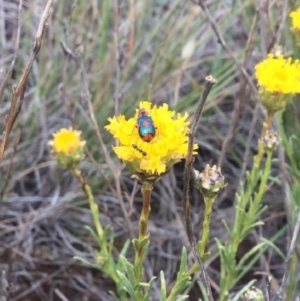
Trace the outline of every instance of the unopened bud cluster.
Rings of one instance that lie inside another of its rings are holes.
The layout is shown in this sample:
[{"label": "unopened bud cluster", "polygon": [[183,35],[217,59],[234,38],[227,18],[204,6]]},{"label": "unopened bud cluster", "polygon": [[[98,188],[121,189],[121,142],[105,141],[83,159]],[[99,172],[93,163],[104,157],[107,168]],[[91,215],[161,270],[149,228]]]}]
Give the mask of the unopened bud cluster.
[{"label": "unopened bud cluster", "polygon": [[279,138],[277,133],[275,132],[271,132],[267,130],[265,134],[262,138],[262,142],[266,151],[273,151],[277,148],[280,143],[280,138]]},{"label": "unopened bud cluster", "polygon": [[195,179],[196,183],[195,185],[197,189],[198,188],[204,196],[212,197],[216,197],[216,196],[226,185],[224,180],[224,176],[222,175],[220,167],[218,167],[215,165],[211,167],[211,166],[207,164],[203,172],[198,172],[200,171],[194,170]]},{"label": "unopened bud cluster", "polygon": [[251,288],[247,290],[244,294],[244,300],[247,301],[265,301],[264,295],[263,295],[262,291],[257,288],[253,286]]}]

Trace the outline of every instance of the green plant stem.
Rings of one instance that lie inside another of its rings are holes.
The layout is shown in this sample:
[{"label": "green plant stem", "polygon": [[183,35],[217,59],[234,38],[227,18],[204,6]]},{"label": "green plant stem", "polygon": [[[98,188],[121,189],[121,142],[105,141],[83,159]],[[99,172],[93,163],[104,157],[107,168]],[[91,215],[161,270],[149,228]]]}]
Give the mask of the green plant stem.
[{"label": "green plant stem", "polygon": [[[209,238],[210,230],[209,226],[210,224],[210,219],[212,210],[212,206],[215,200],[215,198],[204,196],[205,207],[205,211],[203,223],[202,237],[200,242],[199,245],[199,254],[201,258],[205,260],[204,256],[205,254],[205,249]],[[186,275],[191,276],[196,272],[199,270],[199,266],[198,262],[195,262],[191,268],[187,271]]]},{"label": "green plant stem", "polygon": [[[267,151],[267,158],[266,163],[261,173],[260,172],[261,164],[265,151],[262,140],[270,126],[274,116],[271,112],[267,117],[264,123],[260,139],[258,143],[258,152],[254,159],[253,165],[250,173],[247,178],[246,190],[242,189],[237,197],[238,199],[236,207],[236,211],[235,220],[228,251],[230,253],[226,256],[230,256],[232,262],[230,267],[221,267],[227,270],[226,271],[222,280],[221,281],[221,293],[220,300],[224,301],[228,300],[228,292],[234,284],[235,277],[233,273],[237,272],[234,267],[236,264],[235,260],[238,247],[241,242],[250,231],[258,215],[260,215],[263,209],[260,205],[260,203],[266,190],[267,180],[268,180],[271,168],[272,155],[272,151]],[[251,198],[260,178],[260,181],[257,192],[253,197],[253,202]],[[246,209],[249,204],[249,210]]]},{"label": "green plant stem", "polygon": [[[272,155],[273,152],[269,150],[267,153],[267,158],[265,166],[260,179],[260,183],[258,188],[258,192],[255,195],[254,199],[250,204],[249,209],[246,215],[242,220],[240,226],[240,231],[236,241],[237,241],[236,249],[234,248],[230,249],[233,251],[233,258],[235,258],[238,245],[248,234],[250,231],[251,224],[255,223],[256,217],[262,213],[262,210],[264,210],[260,204],[264,194],[266,190],[267,182],[271,171]],[[222,289],[222,293],[225,292],[219,300],[229,300],[226,294],[235,284],[236,277],[234,277],[229,273],[228,274],[225,281],[224,289]]]},{"label": "green plant stem", "polygon": [[[100,214],[98,206],[95,202],[91,187],[87,184],[85,180],[82,176],[80,170],[76,168],[71,169],[73,174],[77,179],[80,183],[84,192],[88,198],[90,209],[92,213],[93,220],[96,230],[98,238],[98,243],[105,261],[105,267],[103,270],[116,284],[119,282],[119,278],[114,267],[115,266],[113,257],[112,257],[107,246],[106,237],[102,226],[99,218]],[[121,301],[123,299],[121,295]]]},{"label": "green plant stem", "polygon": [[267,182],[271,171],[272,157],[273,152],[269,150],[268,152],[267,150],[267,157],[266,162],[261,178],[260,184],[258,190],[258,191],[255,196],[253,202],[253,206],[250,207],[254,209],[255,210],[257,210],[261,201],[266,190]]},{"label": "green plant stem", "polygon": [[143,204],[142,210],[139,223],[139,235],[138,239],[134,240],[135,252],[134,271],[135,269],[135,284],[138,289],[137,294],[138,298],[142,298],[142,292],[138,286],[139,283],[143,281],[144,276],[143,265],[144,257],[148,247],[149,243],[148,224],[149,216],[151,209],[150,205],[151,199],[151,194],[153,187],[152,183],[144,181],[142,186]]},{"label": "green plant stem", "polygon": [[258,142],[258,152],[254,159],[254,161],[251,172],[250,172],[247,184],[246,190],[242,190],[240,196],[240,200],[238,204],[238,208],[236,212],[235,222],[232,236],[233,238],[231,242],[231,247],[233,254],[236,254],[238,246],[241,240],[239,235],[241,228],[241,224],[243,221],[244,212],[259,178],[259,171],[261,164],[261,162],[265,152],[263,142],[262,144],[262,139],[265,135],[271,124],[275,113],[270,113],[267,117],[263,124],[262,132],[261,137]]},{"label": "green plant stem", "polygon": [[193,276],[192,275],[199,270],[199,264],[196,262],[195,262],[192,267],[188,270],[186,274],[189,276]]},{"label": "green plant stem", "polygon": [[204,259],[205,251],[206,246],[209,238],[210,228],[209,229],[213,202],[214,202],[215,198],[211,197],[208,197],[204,195],[205,209],[205,213],[203,222],[202,237],[199,246],[199,253],[202,259]]},{"label": "green plant stem", "polygon": [[[257,218],[262,212],[264,210],[260,204],[264,194],[266,190],[267,183],[270,173],[271,169],[272,157],[272,151],[268,150],[267,153],[267,157],[265,165],[261,175],[258,190],[249,206],[247,213],[246,212],[246,207],[249,202],[252,193],[255,188],[256,183],[250,182],[251,184],[249,188],[241,197],[241,203],[239,204],[240,208],[238,210],[236,214],[236,219],[231,244],[231,257],[233,261],[235,259],[237,250],[240,243],[243,239],[247,236],[251,229],[253,224]],[[225,279],[223,279],[223,286],[221,283],[221,295],[220,300],[224,301],[228,300],[227,292],[231,289],[234,284],[236,278],[230,271],[233,269],[228,269]],[[259,178],[257,172],[255,175],[255,179]],[[258,166],[253,166],[252,173],[256,168]],[[263,145],[261,142],[261,148]]]},{"label": "green plant stem", "polygon": [[143,199],[143,205],[140,219],[139,224],[139,238],[143,238],[147,236],[148,234],[148,224],[149,216],[151,209],[150,205],[151,199],[151,193],[153,188],[152,184],[148,182],[144,182],[143,185],[142,189]]},{"label": "green plant stem", "polygon": [[[81,174],[80,170],[76,168],[72,169],[72,171],[74,175],[78,180],[82,186],[83,191],[84,191],[88,198],[89,204],[91,210],[94,223],[97,233],[100,243],[103,239],[103,237],[104,233],[103,228],[100,222],[99,215],[100,215],[98,207],[94,200],[94,197],[91,188],[85,181]],[[107,254],[107,247],[105,242],[104,246],[105,244],[104,250],[105,248],[105,254]],[[100,246],[103,247],[102,245]]]},{"label": "green plant stem", "polygon": [[[263,157],[264,153],[264,148],[262,144],[262,143],[259,142],[259,146],[258,153],[255,158],[254,165],[255,168],[251,170],[255,171],[259,169],[261,161]],[[274,117],[274,113],[269,113],[269,114],[266,119],[264,123],[263,124],[262,132],[261,135],[261,139],[265,136],[266,132],[269,128],[271,124]]]}]

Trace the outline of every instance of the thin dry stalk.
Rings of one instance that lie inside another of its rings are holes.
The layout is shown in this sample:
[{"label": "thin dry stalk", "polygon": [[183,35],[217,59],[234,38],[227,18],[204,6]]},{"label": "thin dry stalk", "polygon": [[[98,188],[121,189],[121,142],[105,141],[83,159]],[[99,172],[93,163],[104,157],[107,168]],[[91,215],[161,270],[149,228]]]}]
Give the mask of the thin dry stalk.
[{"label": "thin dry stalk", "polygon": [[277,29],[274,35],[269,48],[268,50],[270,51],[273,46],[279,44],[279,43],[283,30],[286,20],[287,13],[288,7],[288,1],[279,1],[278,4],[278,6],[282,6],[277,9],[278,12],[282,12],[281,18],[277,26],[276,27]]},{"label": "thin dry stalk", "polygon": [[267,29],[271,30],[269,19],[268,8],[268,3],[269,2],[265,1],[256,0],[255,2],[256,8],[257,14],[258,12],[259,22],[260,42],[262,55],[265,57],[267,53],[267,46],[269,38],[269,36],[266,32]]},{"label": "thin dry stalk", "polygon": [[3,270],[1,271],[0,280],[0,301],[8,301],[9,299],[9,284],[6,277],[6,273],[5,270]]},{"label": "thin dry stalk", "polygon": [[193,254],[199,265],[201,273],[201,277],[207,293],[208,299],[211,301],[215,300],[213,298],[208,276],[203,263],[202,259],[201,259],[196,247],[196,243],[193,236],[192,231],[190,212],[189,195],[189,188],[190,178],[193,160],[193,152],[194,140],[195,134],[199,124],[201,115],[208,95],[212,87],[217,81],[211,76],[207,76],[205,79],[205,86],[202,92],[196,112],[192,121],[191,130],[189,134],[188,152],[186,158],[184,173],[183,201],[183,207],[186,224],[186,229],[189,240],[192,250]]},{"label": "thin dry stalk", "polygon": [[28,78],[32,68],[33,63],[35,59],[41,48],[41,44],[47,21],[50,15],[51,11],[52,0],[48,0],[48,1],[42,15],[38,28],[36,36],[34,40],[34,45],[32,54],[23,74],[22,75],[20,80],[18,84],[12,87],[13,92],[10,110],[6,119],[5,129],[3,133],[3,138],[0,144],[0,164],[3,159],[6,146],[8,142],[9,135],[18,116],[21,110],[24,98],[25,91]]},{"label": "thin dry stalk", "polygon": [[154,84],[155,76],[154,78],[156,63],[158,61],[159,57],[163,55],[163,51],[164,47],[168,43],[169,43],[172,32],[173,29],[178,22],[178,20],[184,12],[185,11],[185,7],[189,0],[180,3],[181,5],[179,10],[177,11],[179,12],[174,20],[172,26],[171,24],[170,29],[171,30],[167,31],[158,48],[158,50],[151,64],[149,77],[148,94],[148,100],[151,101],[152,99],[152,95]]},{"label": "thin dry stalk", "polygon": [[21,24],[21,15],[23,4],[23,0],[20,0],[18,10],[17,30],[16,38],[16,42],[14,56],[10,66],[1,84],[0,85],[0,104],[3,100],[3,93],[6,85],[8,81],[11,77],[18,55],[20,42]]},{"label": "thin dry stalk", "polygon": [[[231,124],[223,143],[222,146],[221,154],[220,154],[218,162],[218,166],[222,166],[223,161],[227,152],[228,147],[230,142],[234,136],[235,135],[239,120],[242,112],[244,102],[246,83],[246,79],[244,75],[242,73],[242,76],[240,84],[240,91],[238,99],[234,102],[234,106]],[[247,42],[245,48],[245,54],[244,59],[242,64],[245,69],[245,67],[250,57],[251,51],[253,47],[252,40],[253,42],[253,35],[257,22],[257,13],[256,13],[253,19],[252,23]]]},{"label": "thin dry stalk", "polygon": [[254,94],[255,95],[257,95],[257,90],[251,78],[244,67],[237,59],[227,44],[221,33],[217,24],[213,18],[212,17],[205,3],[205,1],[201,0],[194,0],[194,3],[200,6],[204,13],[213,30],[219,41],[224,48],[232,59],[239,70],[246,80]]},{"label": "thin dry stalk", "polygon": [[270,275],[267,279],[267,301],[272,301],[271,298],[271,284],[272,278]]},{"label": "thin dry stalk", "polygon": [[297,239],[298,239],[300,232],[300,211],[298,211],[298,215],[297,219],[293,233],[291,242],[289,250],[287,256],[287,258],[285,270],[281,286],[276,296],[278,301],[285,300],[286,300],[286,297],[289,284],[289,280],[291,264],[292,257],[295,251]]},{"label": "thin dry stalk", "polygon": [[114,1],[114,23],[115,21],[114,28],[114,35],[115,65],[115,87],[114,100],[115,98],[114,107],[114,113],[116,117],[119,113],[119,106],[121,98],[120,84],[121,78],[121,59],[119,49],[119,24],[120,20],[119,10],[120,10],[119,6],[118,1]]}]

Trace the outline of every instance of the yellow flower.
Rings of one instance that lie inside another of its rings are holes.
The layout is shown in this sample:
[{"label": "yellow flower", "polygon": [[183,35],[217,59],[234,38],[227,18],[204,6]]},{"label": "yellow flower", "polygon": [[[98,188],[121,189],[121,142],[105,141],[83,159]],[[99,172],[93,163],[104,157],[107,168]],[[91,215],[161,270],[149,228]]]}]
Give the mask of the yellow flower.
[{"label": "yellow flower", "polygon": [[295,60],[293,63],[291,58],[285,59],[282,54],[277,57],[276,58],[273,54],[269,54],[267,59],[259,63],[255,67],[255,73],[259,86],[264,90],[273,93],[294,94],[300,92],[300,65],[299,60]]},{"label": "yellow flower", "polygon": [[[121,144],[113,148],[118,157],[124,161],[132,172],[139,175],[139,177],[144,179],[148,177],[161,175],[167,172],[174,164],[178,162],[186,156],[188,147],[188,139],[187,134],[189,130],[188,126],[189,122],[187,120],[188,114],[181,115],[169,110],[168,105],[164,103],[161,107],[154,106],[149,102],[145,101],[141,101],[139,105],[139,109],[144,109],[146,113],[152,118],[155,129],[155,133],[154,138],[150,137],[149,141],[144,141],[139,134],[139,130],[137,126],[137,122],[139,110],[137,109],[134,118],[127,119],[122,115],[108,119],[110,124],[105,127]],[[196,144],[193,149],[196,150],[198,146]]]},{"label": "yellow flower", "polygon": [[54,138],[54,140],[49,142],[49,145],[53,146],[53,151],[57,153],[70,154],[76,151],[80,148],[85,145],[85,141],[81,141],[80,134],[81,136],[81,132],[79,131],[73,130],[71,127],[70,129],[62,128],[57,132],[53,134]]},{"label": "yellow flower", "polygon": [[300,92],[300,63],[298,59],[292,62],[292,58],[285,59],[282,55],[274,56],[273,54],[269,54],[267,59],[259,63],[255,67],[255,75],[257,79],[259,87],[259,91],[261,96],[261,103],[265,106],[269,113],[274,113],[279,110],[284,108],[293,95]]},{"label": "yellow flower", "polygon": [[67,129],[63,128],[57,132],[53,134],[54,139],[48,143],[52,148],[53,153],[55,153],[57,161],[65,167],[70,168],[75,167],[84,157],[84,146],[86,143],[86,141],[82,141],[80,137],[81,133],[82,132],[74,130],[71,128]]},{"label": "yellow flower", "polygon": [[296,30],[300,30],[300,6],[297,10],[293,11],[290,14],[291,19],[292,17],[292,29]]}]

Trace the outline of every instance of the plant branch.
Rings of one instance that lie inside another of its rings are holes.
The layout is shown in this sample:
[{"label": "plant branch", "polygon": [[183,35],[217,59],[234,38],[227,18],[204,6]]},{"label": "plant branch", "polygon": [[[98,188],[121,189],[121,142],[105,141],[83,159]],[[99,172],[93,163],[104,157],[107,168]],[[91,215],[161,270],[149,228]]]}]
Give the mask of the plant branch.
[{"label": "plant branch", "polygon": [[205,211],[203,223],[202,232],[202,236],[199,247],[199,250],[201,258],[204,258],[205,254],[206,254],[205,249],[209,238],[210,228],[210,220],[212,211],[212,207],[213,203],[215,200],[214,198],[209,198],[205,196],[204,197],[205,207]]},{"label": "plant branch", "polygon": [[251,88],[254,94],[257,95],[257,90],[252,80],[244,67],[237,59],[225,41],[219,29],[217,24],[213,18],[212,17],[205,3],[205,1],[201,0],[194,0],[194,4],[195,3],[200,6],[203,11],[213,30],[219,41],[224,48],[228,53],[232,59],[235,63],[239,70],[243,75]]},{"label": "plant branch", "polygon": [[186,229],[189,240],[192,250],[193,254],[197,261],[201,270],[201,277],[206,288],[207,294],[210,301],[213,301],[213,298],[207,274],[202,260],[197,250],[195,241],[193,237],[190,214],[189,193],[189,188],[190,178],[193,160],[193,156],[194,138],[200,119],[207,97],[212,87],[217,81],[210,75],[205,78],[205,86],[200,97],[199,104],[193,119],[189,136],[188,150],[186,158],[184,173],[183,201],[183,207],[186,224]]},{"label": "plant branch", "polygon": [[190,244],[194,243],[194,239],[192,233],[190,217],[189,200],[189,185],[192,166],[193,160],[193,156],[194,138],[200,119],[207,97],[212,87],[217,81],[211,76],[207,76],[205,79],[205,86],[203,90],[200,98],[198,107],[192,121],[191,130],[189,134],[188,152],[187,153],[184,172],[184,176],[183,199],[183,204],[184,214],[186,222],[186,229],[188,236]]},{"label": "plant branch", "polygon": [[82,175],[81,174],[80,170],[79,170],[75,168],[71,170],[74,175],[82,186],[82,189],[88,198],[89,203],[91,211],[93,217],[94,225],[95,225],[98,237],[101,243],[100,247],[104,247],[105,255],[107,255],[108,251],[107,252],[106,242],[103,244],[104,231],[99,219],[100,214],[99,211],[98,206],[95,202],[93,194],[91,188],[86,182]]},{"label": "plant branch", "polygon": [[47,21],[50,15],[51,11],[52,0],[48,0],[48,1],[42,15],[34,42],[33,50],[31,56],[23,73],[18,84],[12,87],[13,92],[10,110],[6,119],[6,123],[2,141],[0,143],[0,164],[2,161],[4,156],[4,152],[8,141],[9,135],[18,116],[21,110],[24,98],[25,91],[28,78],[30,73],[35,59],[41,48],[41,44]]}]

